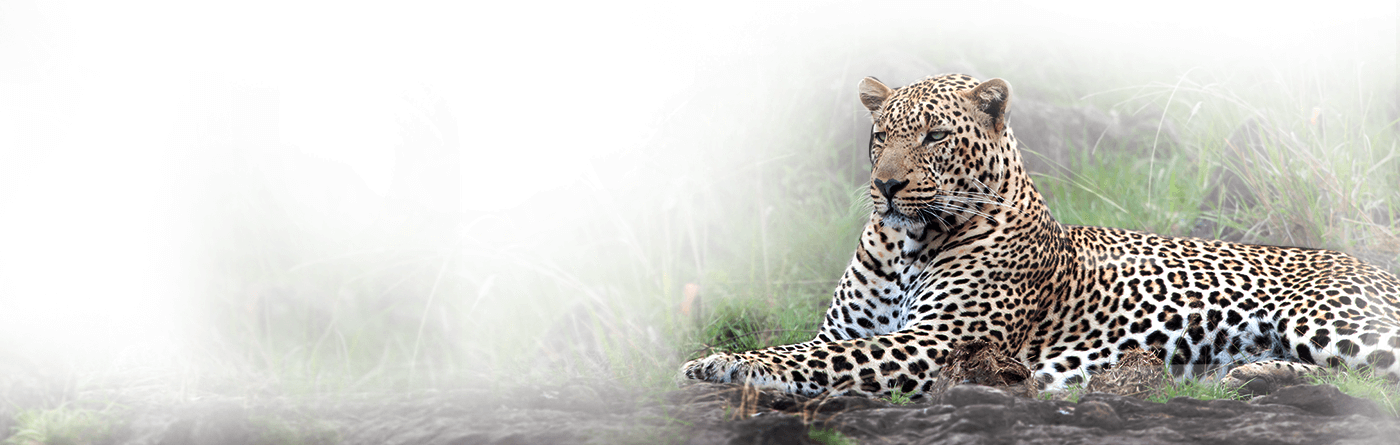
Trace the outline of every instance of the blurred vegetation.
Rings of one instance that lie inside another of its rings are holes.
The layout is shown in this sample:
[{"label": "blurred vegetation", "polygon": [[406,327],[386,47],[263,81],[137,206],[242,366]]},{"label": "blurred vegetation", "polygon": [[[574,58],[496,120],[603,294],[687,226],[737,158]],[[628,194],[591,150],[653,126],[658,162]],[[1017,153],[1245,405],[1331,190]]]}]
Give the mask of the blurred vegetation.
[{"label": "blurred vegetation", "polygon": [[[850,87],[864,73],[832,73],[832,66],[891,66],[850,43],[825,48],[821,59],[781,56],[776,63],[757,56],[703,74],[693,93],[654,121],[641,147],[582,167],[588,170],[582,193],[534,197],[520,208],[547,215],[436,212],[406,199],[345,203],[342,207],[310,207],[295,186],[296,164],[316,161],[278,152],[230,147],[198,196],[206,197],[200,224],[207,243],[192,252],[207,273],[198,292],[206,309],[209,353],[260,379],[271,391],[316,392],[603,379],[654,388],[668,388],[673,368],[682,360],[714,349],[743,350],[810,339],[866,217],[866,119]],[[1125,54],[1121,59],[1073,55],[1049,44],[999,47],[997,43],[947,44],[906,54],[936,64],[1009,79],[1022,100],[1091,108],[1153,123],[1148,130],[1082,147],[1087,138],[1066,141],[1072,172],[1041,172],[1034,176],[1060,221],[1248,242],[1335,248],[1364,256],[1395,271],[1399,166],[1396,158],[1393,66],[1380,70],[1356,60],[1303,60],[1310,68],[1287,69],[1244,62],[1183,70],[1175,61]],[[558,225],[521,225],[526,219],[551,218],[553,209],[570,212]],[[1013,129],[1020,119],[1054,119],[1054,115],[1011,116]]]},{"label": "blurred vegetation", "polygon": [[64,404],[52,409],[28,409],[17,412],[14,417],[14,424],[10,436],[3,441],[3,445],[25,445],[36,444],[71,445],[106,442],[113,433],[114,417],[111,408],[98,410],[76,407]]}]

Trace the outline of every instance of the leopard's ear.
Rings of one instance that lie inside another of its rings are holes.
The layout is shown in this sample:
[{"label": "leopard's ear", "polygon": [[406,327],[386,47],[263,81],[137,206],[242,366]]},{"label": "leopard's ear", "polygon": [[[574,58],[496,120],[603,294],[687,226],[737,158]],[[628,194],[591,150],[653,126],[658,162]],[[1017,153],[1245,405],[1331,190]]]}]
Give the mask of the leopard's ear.
[{"label": "leopard's ear", "polygon": [[995,78],[983,82],[973,89],[963,92],[964,96],[972,100],[978,110],[982,112],[987,120],[982,123],[996,134],[1002,133],[1006,127],[1008,109],[1011,91],[1009,84],[1001,79]]},{"label": "leopard's ear", "polygon": [[872,119],[883,103],[893,91],[874,77],[866,77],[858,83],[858,94],[862,104],[872,113]]}]

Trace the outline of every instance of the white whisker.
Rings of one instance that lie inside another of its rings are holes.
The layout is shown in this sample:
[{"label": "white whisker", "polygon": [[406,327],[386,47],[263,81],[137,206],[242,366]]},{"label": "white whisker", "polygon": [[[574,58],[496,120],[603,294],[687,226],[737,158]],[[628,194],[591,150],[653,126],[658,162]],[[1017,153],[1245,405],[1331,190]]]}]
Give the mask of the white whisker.
[{"label": "white whisker", "polygon": [[948,209],[964,211],[988,219],[992,219],[991,215],[966,207],[961,207],[949,205],[949,203],[945,203],[940,206],[944,209]]},{"label": "white whisker", "polygon": [[1001,202],[982,199],[965,198],[961,197],[947,196],[942,196],[934,198],[939,201],[939,199],[950,202],[984,204],[996,205],[1010,208],[1011,206]]}]

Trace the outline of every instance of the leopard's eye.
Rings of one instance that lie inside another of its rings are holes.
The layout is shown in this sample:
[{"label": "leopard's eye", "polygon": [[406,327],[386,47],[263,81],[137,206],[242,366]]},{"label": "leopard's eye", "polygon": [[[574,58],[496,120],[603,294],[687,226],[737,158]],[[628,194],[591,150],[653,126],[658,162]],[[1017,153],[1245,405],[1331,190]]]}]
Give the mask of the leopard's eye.
[{"label": "leopard's eye", "polygon": [[885,142],[886,138],[886,133],[884,132],[874,132],[874,137],[878,142],[883,143]]},{"label": "leopard's eye", "polygon": [[933,131],[926,133],[923,143],[928,144],[944,141],[948,137],[949,133],[945,131]]}]

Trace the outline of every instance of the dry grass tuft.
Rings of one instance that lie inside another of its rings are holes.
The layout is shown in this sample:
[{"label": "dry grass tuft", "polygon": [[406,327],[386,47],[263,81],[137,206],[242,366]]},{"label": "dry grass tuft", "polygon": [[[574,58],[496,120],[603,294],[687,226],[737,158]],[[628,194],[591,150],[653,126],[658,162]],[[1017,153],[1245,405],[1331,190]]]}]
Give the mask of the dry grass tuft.
[{"label": "dry grass tuft", "polygon": [[1167,382],[1162,360],[1146,350],[1137,348],[1126,351],[1113,367],[1095,375],[1085,387],[1085,392],[1100,392],[1121,395],[1145,400],[1160,391]]},{"label": "dry grass tuft", "polygon": [[1035,397],[1039,392],[1029,368],[1014,358],[998,351],[987,342],[982,340],[963,341],[954,346],[949,362],[940,372],[940,379],[930,395],[940,394],[955,385],[965,383],[971,383],[995,387],[1023,397]]}]

